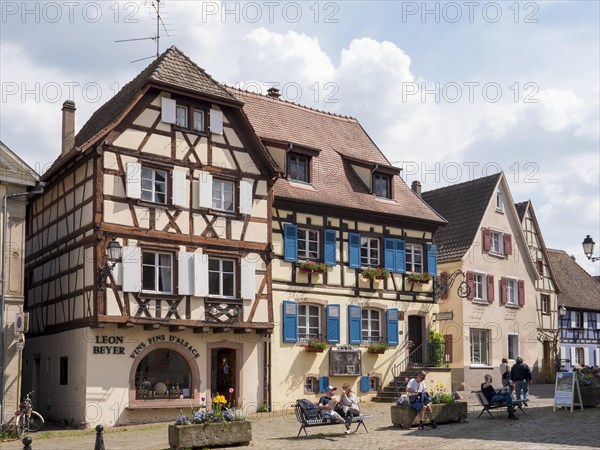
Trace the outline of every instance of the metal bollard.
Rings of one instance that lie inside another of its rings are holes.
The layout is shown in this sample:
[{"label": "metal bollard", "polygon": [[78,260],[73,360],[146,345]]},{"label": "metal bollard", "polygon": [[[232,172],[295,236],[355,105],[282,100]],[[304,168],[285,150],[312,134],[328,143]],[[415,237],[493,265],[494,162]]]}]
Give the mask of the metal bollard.
[{"label": "metal bollard", "polygon": [[32,443],[32,439],[30,437],[26,437],[22,439],[23,446],[23,450],[32,450],[31,443]]},{"label": "metal bollard", "polygon": [[102,434],[104,429],[102,425],[97,425],[95,428],[96,432],[97,432],[94,450],[105,450],[103,438]]}]

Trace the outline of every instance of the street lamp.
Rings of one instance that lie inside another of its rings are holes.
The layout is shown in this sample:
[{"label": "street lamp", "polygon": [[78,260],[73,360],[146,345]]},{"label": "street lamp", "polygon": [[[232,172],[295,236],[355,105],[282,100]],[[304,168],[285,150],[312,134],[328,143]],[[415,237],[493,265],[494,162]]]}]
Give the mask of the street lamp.
[{"label": "street lamp", "polygon": [[563,303],[563,305],[560,306],[559,310],[559,314],[561,317],[566,315],[567,310],[566,309],[566,308]]},{"label": "street lamp", "polygon": [[0,389],[0,429],[4,422],[4,405],[5,395],[4,372],[5,368],[4,359],[6,353],[4,339],[4,321],[6,272],[6,246],[7,224],[7,203],[9,198],[41,194],[44,192],[45,182],[38,182],[36,186],[30,191],[17,193],[7,194],[3,195],[2,210],[2,220],[1,255],[2,260],[1,267],[1,275],[0,302]]},{"label": "street lamp", "polygon": [[106,253],[107,259],[106,263],[98,268],[98,289],[104,290],[106,286],[106,279],[117,263],[121,261],[122,246],[119,243],[114,237],[106,248]]},{"label": "street lamp", "polygon": [[590,236],[591,235],[587,235],[587,237],[583,240],[582,244],[584,253],[588,259],[592,261],[593,262],[600,260],[600,257],[596,257],[592,256],[594,251],[595,242],[593,240]]}]

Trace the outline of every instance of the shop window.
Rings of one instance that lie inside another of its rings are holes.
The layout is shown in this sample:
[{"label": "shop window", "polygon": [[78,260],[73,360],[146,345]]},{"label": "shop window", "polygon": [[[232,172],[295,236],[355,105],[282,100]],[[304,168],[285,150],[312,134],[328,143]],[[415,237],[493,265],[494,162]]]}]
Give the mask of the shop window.
[{"label": "shop window", "polygon": [[169,349],[158,349],[151,352],[142,359],[136,371],[135,384],[136,382],[136,399],[152,399],[185,398],[192,398],[191,379],[190,367],[184,358],[178,353]]}]

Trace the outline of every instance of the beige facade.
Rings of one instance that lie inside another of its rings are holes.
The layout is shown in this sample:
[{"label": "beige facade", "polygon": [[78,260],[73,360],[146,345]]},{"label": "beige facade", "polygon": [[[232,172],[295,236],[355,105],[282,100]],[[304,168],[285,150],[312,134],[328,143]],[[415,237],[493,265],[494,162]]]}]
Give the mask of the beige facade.
[{"label": "beige facade", "polygon": [[[504,175],[500,175],[491,195],[485,201],[485,207],[480,224],[468,249],[460,260],[440,263],[440,273],[453,274],[457,269],[463,272],[464,278],[460,274],[440,305],[440,311],[454,311],[454,320],[440,323],[441,331],[452,344],[452,361],[450,365],[454,384],[466,390],[479,389],[485,374],[493,374],[496,385],[501,385],[499,366],[503,358],[507,358],[511,366],[520,355],[531,368],[536,379],[539,368],[538,341],[538,307],[536,285],[539,275],[529,256],[529,249]],[[466,283],[470,292],[466,299],[460,296],[457,291],[460,282]]]},{"label": "beige facade", "polygon": [[[22,330],[18,329],[17,320],[18,315],[23,321],[24,290],[23,285],[24,274],[23,270],[25,251],[25,227],[26,195],[14,196],[6,199],[7,217],[1,217],[2,223],[6,222],[6,236],[1,236],[5,244],[7,259],[1,262],[5,268],[4,304],[3,319],[3,340],[4,348],[0,349],[3,360],[4,391],[3,395],[4,403],[2,412],[2,423],[11,423],[18,406],[18,400],[21,395],[20,382],[21,367],[20,360],[21,352],[19,348],[24,340]],[[4,196],[23,193],[36,184],[38,175],[7,147],[0,141],[0,198],[4,200]]]}]

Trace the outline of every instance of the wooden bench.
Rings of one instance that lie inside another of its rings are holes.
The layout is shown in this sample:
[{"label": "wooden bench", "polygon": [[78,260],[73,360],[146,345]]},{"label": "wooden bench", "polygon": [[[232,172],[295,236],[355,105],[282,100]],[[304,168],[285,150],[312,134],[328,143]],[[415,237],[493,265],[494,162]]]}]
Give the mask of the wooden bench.
[{"label": "wooden bench", "polygon": [[[494,417],[489,410],[500,408],[504,408],[508,406],[506,402],[498,403],[494,403],[490,404],[484,394],[480,391],[472,391],[476,396],[480,404],[483,408],[478,417],[478,420],[485,411],[493,418]],[[517,407],[524,414],[526,414],[522,407],[523,401],[521,400],[513,400],[512,402],[513,406]]]},{"label": "wooden bench", "polygon": [[[308,419],[305,414],[304,410],[298,402],[294,406],[297,422],[300,423],[300,428],[298,433],[297,438],[299,437],[302,430],[304,430],[306,436],[308,436],[306,428],[310,427],[330,425],[339,425],[343,426],[344,423],[335,422],[328,419],[322,418],[319,414],[318,418],[312,419]],[[362,425],[367,433],[368,433],[367,427],[364,423],[364,419],[373,416],[369,415],[361,415],[359,416],[353,416],[352,423],[358,424],[354,432],[357,432],[360,426]]]}]

